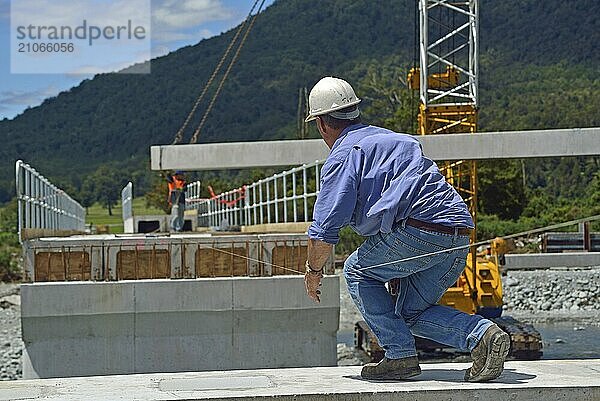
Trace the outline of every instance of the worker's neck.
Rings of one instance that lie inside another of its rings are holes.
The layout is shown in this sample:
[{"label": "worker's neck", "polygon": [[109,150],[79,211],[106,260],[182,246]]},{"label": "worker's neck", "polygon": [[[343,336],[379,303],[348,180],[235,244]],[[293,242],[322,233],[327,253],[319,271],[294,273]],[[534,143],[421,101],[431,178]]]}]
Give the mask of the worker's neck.
[{"label": "worker's neck", "polygon": [[328,147],[331,149],[336,141],[342,133],[343,129],[334,129],[330,127],[326,126],[325,127],[321,132],[321,135]]}]

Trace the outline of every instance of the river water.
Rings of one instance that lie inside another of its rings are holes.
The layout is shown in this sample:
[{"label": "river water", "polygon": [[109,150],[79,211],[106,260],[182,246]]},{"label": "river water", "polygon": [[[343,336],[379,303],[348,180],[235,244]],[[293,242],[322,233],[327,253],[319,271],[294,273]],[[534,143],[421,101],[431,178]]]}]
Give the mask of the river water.
[{"label": "river water", "polygon": [[579,359],[600,358],[600,327],[591,325],[578,324],[577,322],[571,323],[564,323],[537,323],[533,326],[541,333],[544,347],[543,352],[543,359]]}]

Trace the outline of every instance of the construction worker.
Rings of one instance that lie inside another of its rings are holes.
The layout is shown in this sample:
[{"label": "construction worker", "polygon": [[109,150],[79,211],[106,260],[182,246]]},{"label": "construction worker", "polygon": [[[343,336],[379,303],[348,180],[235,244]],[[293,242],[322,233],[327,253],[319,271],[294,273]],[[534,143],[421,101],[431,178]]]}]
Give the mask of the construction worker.
[{"label": "construction worker", "polygon": [[[465,374],[466,381],[488,381],[500,376],[509,348],[509,336],[492,322],[478,315],[470,315],[450,307],[438,305],[439,300],[449,287],[457,281],[465,266],[470,234],[474,225],[465,203],[451,185],[447,183],[434,162],[424,156],[419,142],[412,136],[361,123],[358,105],[361,101],[347,82],[338,78],[324,77],[312,89],[309,96],[309,114],[305,121],[315,121],[322,138],[331,150],[322,168],[320,192],[314,207],[313,222],[308,230],[309,242],[305,279],[307,296],[319,303],[322,268],[339,238],[340,228],[348,226],[367,239],[345,260],[344,273],[350,295],[385,352],[384,360],[363,366],[361,377],[371,380],[398,380],[421,374],[413,334],[471,353],[473,365]],[[398,295],[395,301],[386,289],[385,283],[393,280],[399,282]]]},{"label": "construction worker", "polygon": [[171,216],[170,225],[172,231],[180,232],[183,230],[184,222],[185,200],[186,182],[182,171],[177,171],[173,174],[168,174],[166,177],[168,184],[169,192],[168,201],[171,208]]}]

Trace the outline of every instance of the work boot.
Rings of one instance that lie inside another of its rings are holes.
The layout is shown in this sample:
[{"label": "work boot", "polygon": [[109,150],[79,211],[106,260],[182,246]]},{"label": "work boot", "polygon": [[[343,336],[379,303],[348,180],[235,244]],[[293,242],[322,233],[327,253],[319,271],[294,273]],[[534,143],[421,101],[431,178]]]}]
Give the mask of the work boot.
[{"label": "work boot", "polygon": [[385,357],[378,363],[370,363],[363,366],[361,373],[362,378],[370,380],[399,380],[418,375],[421,373],[417,357],[413,356],[399,359],[389,359]]},{"label": "work boot", "polygon": [[476,346],[471,352],[473,363],[472,367],[468,369],[465,374],[465,381],[474,382],[488,381],[497,378],[502,373],[504,362],[509,352],[510,346],[510,340],[509,335],[499,328],[496,324],[492,324],[486,331],[482,338]]}]

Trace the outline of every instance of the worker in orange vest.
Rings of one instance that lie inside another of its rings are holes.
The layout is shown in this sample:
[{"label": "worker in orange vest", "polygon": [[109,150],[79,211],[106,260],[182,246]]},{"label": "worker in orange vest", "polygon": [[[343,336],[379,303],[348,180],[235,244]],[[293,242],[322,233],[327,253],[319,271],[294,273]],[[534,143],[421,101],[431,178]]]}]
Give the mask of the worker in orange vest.
[{"label": "worker in orange vest", "polygon": [[185,198],[186,186],[187,184],[182,171],[176,171],[175,173],[166,177],[168,182],[169,194],[168,200],[171,207],[171,216],[170,225],[172,230],[179,232],[183,230],[184,222]]}]

